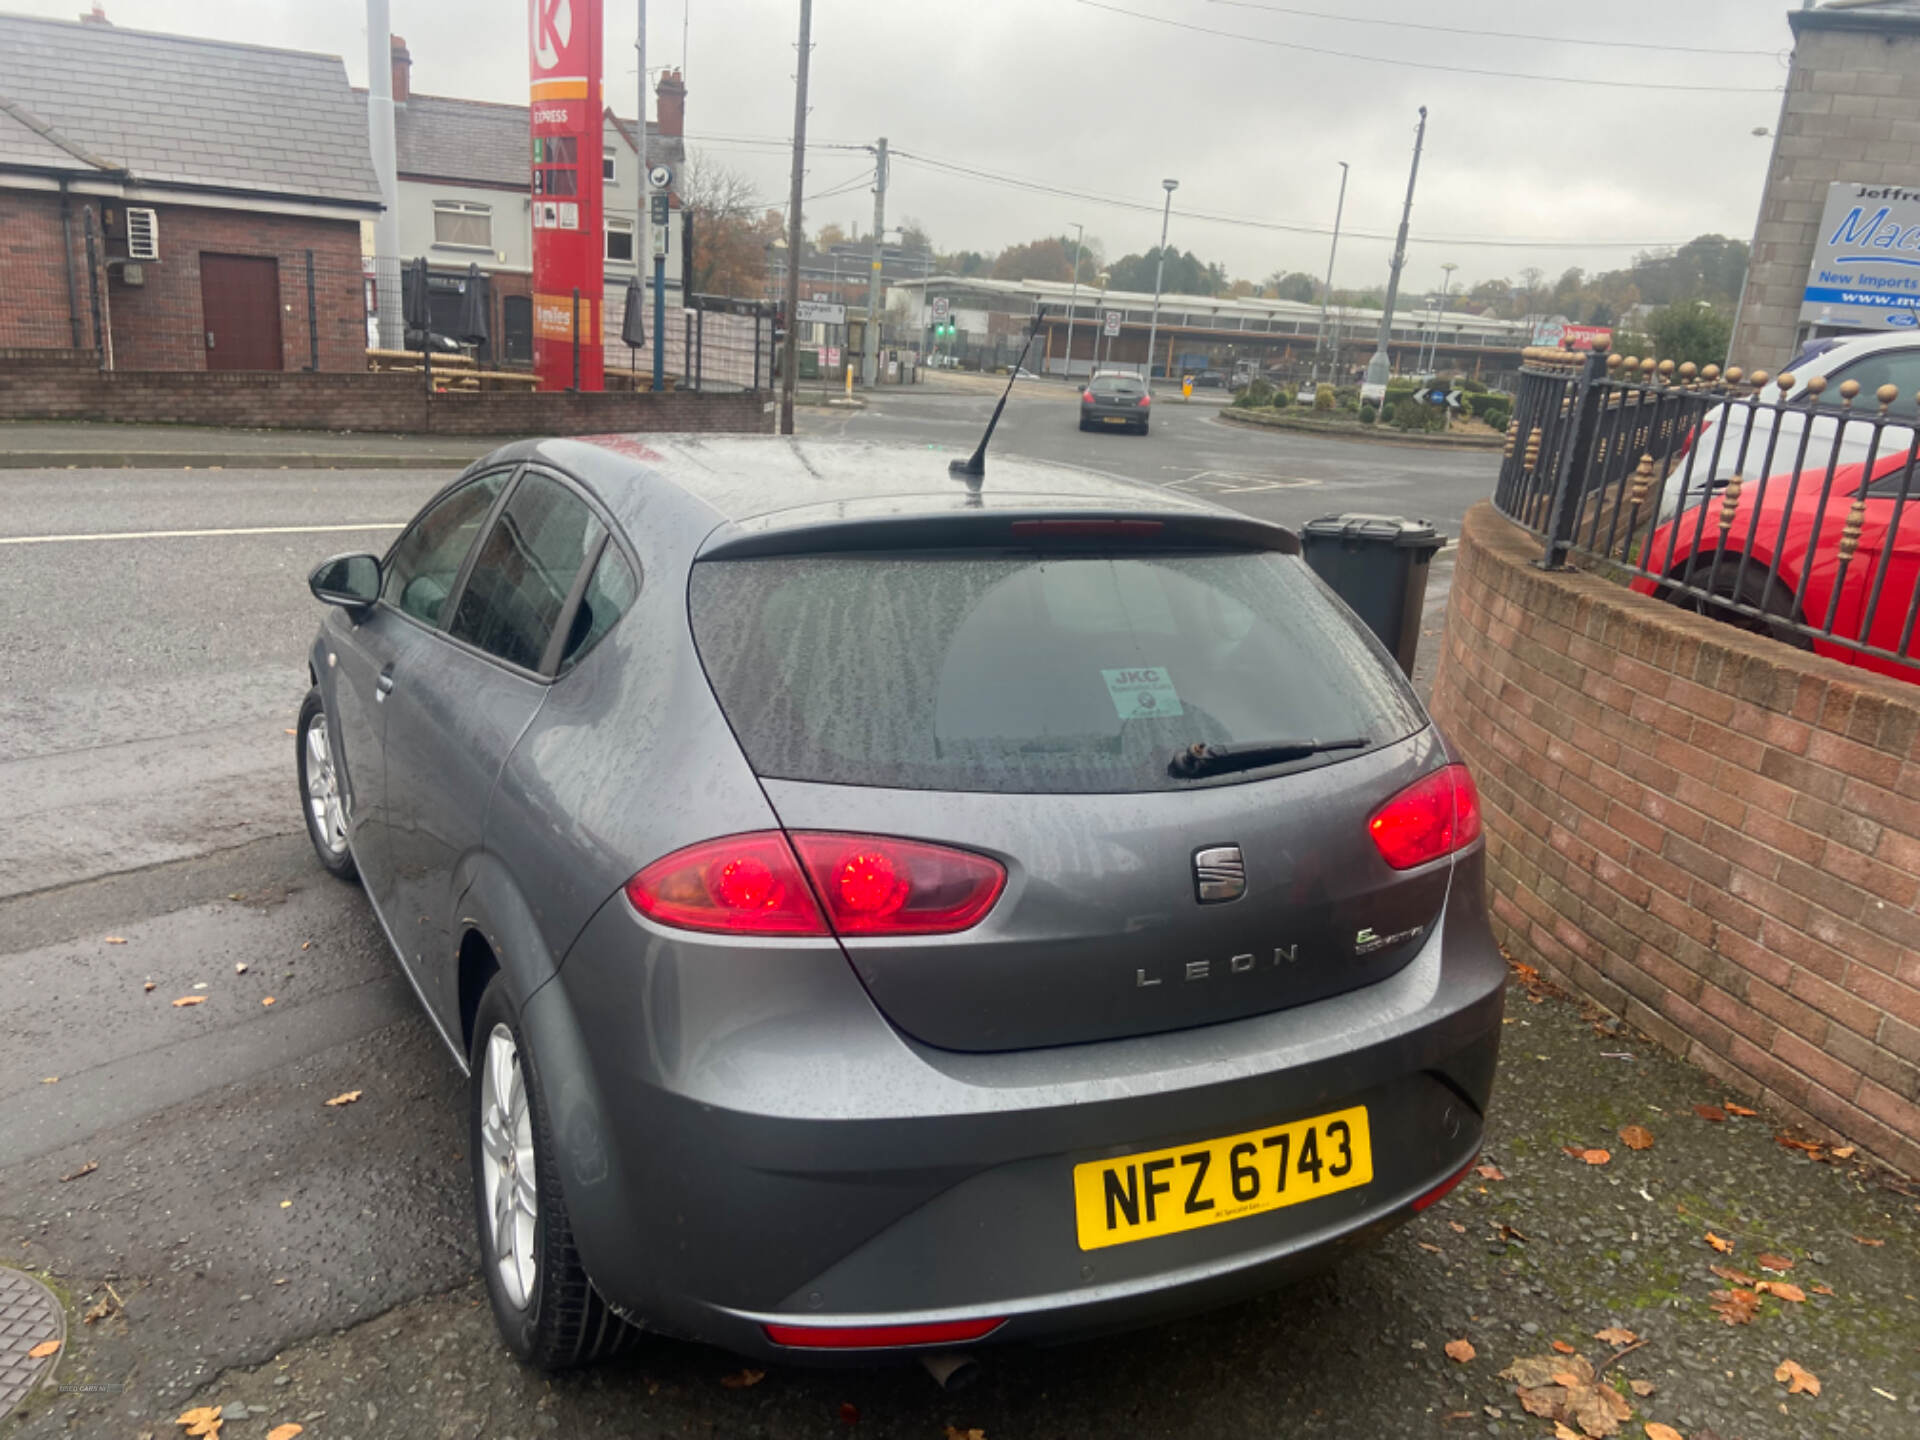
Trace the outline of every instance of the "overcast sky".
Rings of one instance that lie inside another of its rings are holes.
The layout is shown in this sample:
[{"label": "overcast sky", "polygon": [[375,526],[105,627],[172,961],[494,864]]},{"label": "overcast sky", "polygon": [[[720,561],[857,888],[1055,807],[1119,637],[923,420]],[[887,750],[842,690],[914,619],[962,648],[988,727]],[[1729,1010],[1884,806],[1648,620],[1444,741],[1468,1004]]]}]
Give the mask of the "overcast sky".
[{"label": "overcast sky", "polygon": [[[1601,6],[1480,0],[868,0],[815,0],[809,140],[858,144],[884,133],[896,150],[1145,207],[1140,211],[963,177],[902,159],[894,166],[888,216],[923,220],[940,249],[989,249],[1082,223],[1112,258],[1157,243],[1162,177],[1178,177],[1171,242],[1252,279],[1279,269],[1325,270],[1328,236],[1200,220],[1201,214],[1325,231],[1332,221],[1342,159],[1353,166],[1335,284],[1356,287],[1382,280],[1406,181],[1418,106],[1430,109],[1409,248],[1408,289],[1438,290],[1444,261],[1458,264],[1457,286],[1523,269],[1613,268],[1646,243],[1674,243],[1708,231],[1750,238],[1771,142],[1751,132],[1776,125],[1790,42],[1785,0],[1620,0]],[[788,159],[775,144],[704,143],[699,137],[790,137],[798,0],[651,0],[648,65],[687,64],[689,143],[749,176],[771,205],[785,201]],[[393,29],[408,39],[416,91],[523,103],[527,87],[527,0],[390,0]],[[354,84],[366,81],[366,8],[355,0],[103,0],[116,24],[341,54]],[[806,222],[870,223],[869,160],[857,151],[810,149],[808,193],[856,187],[809,203]],[[636,0],[607,0],[607,90],[620,114],[633,112]],[[0,8],[73,19],[84,0],[0,0]],[[1451,72],[1441,66],[1558,77],[1546,80]],[[1464,242],[1482,239],[1571,242],[1494,247]],[[1570,78],[1724,90],[1568,83]]]}]

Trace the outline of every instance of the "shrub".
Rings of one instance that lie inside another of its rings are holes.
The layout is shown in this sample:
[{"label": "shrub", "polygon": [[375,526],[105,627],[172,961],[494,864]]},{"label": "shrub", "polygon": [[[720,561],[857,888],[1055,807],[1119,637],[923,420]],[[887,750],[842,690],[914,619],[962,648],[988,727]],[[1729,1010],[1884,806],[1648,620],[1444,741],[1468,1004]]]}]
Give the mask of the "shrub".
[{"label": "shrub", "polygon": [[1235,408],[1252,408],[1268,406],[1274,403],[1275,392],[1273,387],[1263,379],[1255,378],[1235,396],[1231,403]]},{"label": "shrub", "polygon": [[1360,392],[1358,386],[1337,386],[1335,390],[1335,400],[1336,408],[1348,411],[1356,411],[1360,403]]},{"label": "shrub", "polygon": [[1490,393],[1474,393],[1466,396],[1466,407],[1471,414],[1493,428],[1504,430],[1511,416],[1513,400],[1509,396]]},{"label": "shrub", "polygon": [[1376,407],[1371,401],[1361,403],[1358,414],[1360,423],[1364,425],[1372,425],[1376,423],[1377,415]]},{"label": "shrub", "polygon": [[1390,399],[1383,402],[1379,414],[1379,419],[1383,422],[1392,424],[1395,420],[1397,409],[1397,402]]},{"label": "shrub", "polygon": [[1489,387],[1481,381],[1468,377],[1462,377],[1459,382],[1459,387],[1466,395],[1483,395],[1489,393]]},{"label": "shrub", "polygon": [[1337,400],[1335,387],[1328,384],[1319,384],[1316,389],[1314,405],[1315,412],[1331,412],[1336,408]]},{"label": "shrub", "polygon": [[1397,405],[1393,424],[1403,431],[1414,433],[1433,433],[1445,431],[1447,424],[1447,407],[1427,404],[1410,398]]},{"label": "shrub", "polygon": [[1274,387],[1269,404],[1275,409],[1285,409],[1294,403],[1294,397],[1291,391],[1285,387]]}]

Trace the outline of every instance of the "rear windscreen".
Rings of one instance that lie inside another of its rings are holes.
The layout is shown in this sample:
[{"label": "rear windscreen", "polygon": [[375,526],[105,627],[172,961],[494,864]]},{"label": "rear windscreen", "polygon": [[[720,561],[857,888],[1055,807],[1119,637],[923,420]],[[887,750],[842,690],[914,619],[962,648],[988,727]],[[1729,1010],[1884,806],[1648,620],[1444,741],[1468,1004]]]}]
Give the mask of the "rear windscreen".
[{"label": "rear windscreen", "polygon": [[717,696],[756,771],[762,776],[843,784],[960,791],[1091,793],[1175,789],[1193,784],[1168,775],[1168,761],[1183,747],[1365,737],[1374,747],[1403,738],[1426,724],[1409,689],[1360,624],[1334,603],[1299,558],[1267,553],[1117,557],[995,554],[809,557],[702,562],[691,572],[690,609],[695,640]]},{"label": "rear windscreen", "polygon": [[1096,377],[1091,383],[1090,389],[1097,395],[1108,396],[1136,396],[1144,393],[1144,386],[1142,382],[1132,377]]}]

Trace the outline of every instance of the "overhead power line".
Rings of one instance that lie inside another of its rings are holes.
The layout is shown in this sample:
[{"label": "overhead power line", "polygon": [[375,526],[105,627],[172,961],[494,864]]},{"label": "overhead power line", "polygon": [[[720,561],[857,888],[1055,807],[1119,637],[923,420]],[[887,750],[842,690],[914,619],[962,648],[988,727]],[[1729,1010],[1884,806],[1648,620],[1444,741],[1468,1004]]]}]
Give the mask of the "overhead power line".
[{"label": "overhead power line", "polygon": [[1711,46],[1692,46],[1660,42],[1595,39],[1460,27],[1312,10],[1268,3],[1257,0],[1207,0],[1211,3],[1236,8],[1334,22],[1369,25],[1398,30],[1415,30],[1466,36],[1477,40],[1518,40],[1587,47],[1598,47],[1723,56],[1778,58],[1782,51]]},{"label": "overhead power line", "polygon": [[[992,184],[1141,213],[1158,214],[1160,206],[995,172],[896,148],[889,151],[892,157],[938,171]],[[1577,239],[1562,237],[1484,237],[1416,235],[1419,243],[1481,248],[1594,250],[1619,249],[1639,250],[1678,247],[1684,240]],[[1186,220],[1273,232],[1320,236],[1332,233],[1329,227],[1182,209],[1178,213]],[[1390,234],[1344,228],[1342,238],[1391,242]]]},{"label": "overhead power line", "polygon": [[1304,53],[1404,68],[1505,79],[1616,88],[1704,93],[1778,93],[1779,86],[1739,86],[1684,84],[1565,76],[1447,64],[1351,52],[1223,30],[1161,16],[1146,14],[1094,0],[1073,0],[1079,5],[1131,19],[1224,39]]}]

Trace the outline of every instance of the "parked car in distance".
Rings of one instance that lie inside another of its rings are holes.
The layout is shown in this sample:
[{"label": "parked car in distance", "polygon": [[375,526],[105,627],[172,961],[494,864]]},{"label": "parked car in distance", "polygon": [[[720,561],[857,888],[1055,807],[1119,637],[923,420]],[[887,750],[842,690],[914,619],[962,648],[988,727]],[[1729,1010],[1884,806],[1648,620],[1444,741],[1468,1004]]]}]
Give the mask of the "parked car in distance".
[{"label": "parked car in distance", "polygon": [[999,460],[964,486],[924,449],[738,437],[520,441],[483,458],[432,499],[385,553],[338,556],[310,577],[325,604],[294,742],[302,808],[321,865],[359,881],[434,1025],[465,1070],[475,1220],[492,1314],[513,1354],[545,1368],[597,1359],[645,1328],[785,1361],[875,1357],[1103,1332],[1274,1288],[1370,1241],[1443,1196],[1474,1163],[1495,1071],[1506,970],[1489,928],[1479,805],[1472,780],[1382,646],[1307,570],[1292,532],[1198,500],[1076,468]]},{"label": "parked car in distance", "polygon": [[1221,372],[1212,370],[1202,372],[1195,376],[1194,381],[1195,388],[1223,389],[1227,387],[1227,376]]},{"label": "parked car in distance", "polygon": [[1093,375],[1081,395],[1079,427],[1082,431],[1104,428],[1135,430],[1143,435],[1149,432],[1151,397],[1145,382],[1135,373],[1121,371],[1100,371]]},{"label": "parked car in distance", "polygon": [[[1845,341],[1814,355],[1801,368],[1789,370],[1794,383],[1784,397],[1771,381],[1760,397],[1765,403],[1712,403],[1704,396],[1702,413],[1671,460],[1661,499],[1661,518],[1723,489],[1731,476],[1788,472],[1809,466],[1860,464],[1867,460],[1875,426],[1841,422],[1846,413],[1864,417],[1878,414],[1877,392],[1888,383],[1897,389],[1889,416],[1910,423],[1888,426],[1882,432],[1877,454],[1906,450],[1914,441],[1913,423],[1920,408],[1920,337],[1904,334],[1871,336]],[[1842,387],[1850,380],[1860,387],[1850,407],[1843,405]]]},{"label": "parked car in distance", "polygon": [[[1895,454],[1880,456],[1869,475],[1864,461],[1837,467],[1828,486],[1825,467],[1744,482],[1729,516],[1720,502],[1688,508],[1654,529],[1643,553],[1645,566],[1655,573],[1635,580],[1634,588],[1857,666],[1913,683],[1920,683],[1920,648],[1916,648],[1916,608],[1920,608],[1920,466],[1910,474],[1908,441]],[[1800,622],[1891,654],[1875,655],[1824,637],[1808,638],[1788,622]],[[1851,555],[1844,540],[1856,498],[1861,502],[1861,523]],[[1704,589],[1713,599],[1682,595],[1659,577]]]}]

